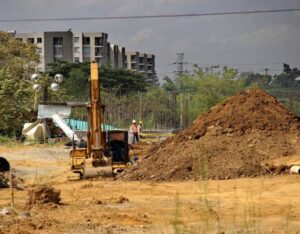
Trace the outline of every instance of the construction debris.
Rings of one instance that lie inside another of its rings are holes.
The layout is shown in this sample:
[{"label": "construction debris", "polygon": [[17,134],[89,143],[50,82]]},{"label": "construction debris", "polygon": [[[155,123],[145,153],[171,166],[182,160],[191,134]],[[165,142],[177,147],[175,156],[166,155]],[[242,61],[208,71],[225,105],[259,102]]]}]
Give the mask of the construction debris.
[{"label": "construction debris", "polygon": [[[16,176],[13,172],[12,177],[13,188],[15,188],[19,190],[24,190],[26,187],[24,180],[24,179],[18,176]],[[3,188],[8,188],[10,187],[9,182],[9,172],[0,172],[0,189]]]},{"label": "construction debris", "polygon": [[300,124],[298,117],[285,108],[277,99],[260,89],[253,89],[244,91],[233,97],[214,107],[208,112],[201,115],[194,123],[191,127],[153,147],[148,151],[146,157],[138,164],[125,171],[120,177],[129,180],[153,180],[157,181],[170,180],[182,180],[203,178],[204,179],[226,179],[242,177],[253,177],[270,173],[263,165],[264,161],[280,157],[291,155],[295,153],[295,146],[298,145]]},{"label": "construction debris", "polygon": [[60,195],[60,190],[55,189],[55,188],[44,185],[38,185],[31,188],[28,191],[28,196],[27,205],[42,204],[50,203],[59,204],[61,200]]},{"label": "construction debris", "polygon": [[292,166],[290,169],[290,171],[291,173],[300,174],[300,166]]},{"label": "construction debris", "polygon": [[10,215],[11,213],[10,209],[7,207],[3,207],[3,208],[0,213],[0,214],[5,216],[6,215]]}]

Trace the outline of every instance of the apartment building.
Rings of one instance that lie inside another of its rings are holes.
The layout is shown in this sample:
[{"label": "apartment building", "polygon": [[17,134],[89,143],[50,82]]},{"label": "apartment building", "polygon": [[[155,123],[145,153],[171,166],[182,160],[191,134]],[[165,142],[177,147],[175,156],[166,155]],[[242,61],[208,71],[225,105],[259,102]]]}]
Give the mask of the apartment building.
[{"label": "apartment building", "polygon": [[126,54],[127,68],[130,70],[139,72],[143,74],[149,78],[150,79],[154,78],[155,75],[156,77],[155,66],[155,56],[151,54],[142,53],[135,51],[127,51]]},{"label": "apartment building", "polygon": [[58,61],[66,61],[73,62],[73,48],[72,44],[73,40],[73,36],[72,32],[66,31],[68,32],[51,32],[29,33],[16,33],[15,35],[16,39],[20,40],[24,42],[31,43],[35,44],[37,47],[37,51],[40,56],[40,62],[37,68],[41,71],[45,71],[50,63]]},{"label": "apartment building", "polygon": [[107,52],[108,51],[107,42],[108,35],[105,33],[100,32],[96,33],[81,33],[83,32],[78,33],[74,32],[73,35],[73,44],[74,48],[73,55],[73,62],[86,62],[95,61],[100,65],[106,64],[108,63]]},{"label": "apartment building", "polygon": [[15,33],[14,35],[17,39],[28,43],[32,43],[36,45],[38,49],[38,53],[40,54],[40,63],[37,68],[41,71],[46,71],[50,63],[59,61],[76,62],[83,62],[96,61],[100,65],[108,63],[107,56],[107,34],[99,32],[97,33],[62,31],[64,32],[50,32],[28,33]]},{"label": "apartment building", "polygon": [[107,56],[108,60],[108,65],[112,66],[110,67],[126,68],[126,57],[125,48],[123,47],[119,47],[118,45],[114,44],[108,43],[107,48],[108,46],[108,52]]},{"label": "apartment building", "polygon": [[70,31],[39,32],[35,33],[22,33],[10,32],[17,39],[28,43],[32,43],[36,45],[40,58],[40,63],[38,66],[38,70],[42,71],[46,71],[50,64],[58,61],[77,62],[86,62],[95,61],[100,65],[109,65],[112,67],[126,68],[130,70],[142,73],[150,79],[156,76],[155,69],[155,56],[151,54],[142,53],[135,51],[126,52],[124,47],[120,47],[117,45],[108,42],[108,34],[101,32],[74,32]]}]

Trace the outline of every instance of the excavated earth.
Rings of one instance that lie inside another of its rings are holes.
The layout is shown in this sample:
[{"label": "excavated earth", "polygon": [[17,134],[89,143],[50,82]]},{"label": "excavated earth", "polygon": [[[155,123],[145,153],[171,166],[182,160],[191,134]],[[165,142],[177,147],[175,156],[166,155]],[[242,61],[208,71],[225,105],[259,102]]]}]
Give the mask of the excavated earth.
[{"label": "excavated earth", "polygon": [[144,158],[137,164],[127,169],[120,177],[127,180],[153,180],[157,181],[172,180],[186,180],[202,178],[209,179],[227,179],[243,177],[253,177],[271,173],[272,172],[266,162],[272,159],[288,156],[295,154],[300,132],[300,122],[297,116],[292,113],[286,108],[274,97],[260,89],[251,89],[242,92],[226,100],[200,116],[191,127],[164,141],[156,145],[149,150]]},{"label": "excavated earth", "polygon": [[28,194],[27,205],[42,204],[50,203],[59,204],[60,200],[61,200],[60,195],[60,191],[55,189],[55,188],[44,185],[38,185],[28,190]]}]

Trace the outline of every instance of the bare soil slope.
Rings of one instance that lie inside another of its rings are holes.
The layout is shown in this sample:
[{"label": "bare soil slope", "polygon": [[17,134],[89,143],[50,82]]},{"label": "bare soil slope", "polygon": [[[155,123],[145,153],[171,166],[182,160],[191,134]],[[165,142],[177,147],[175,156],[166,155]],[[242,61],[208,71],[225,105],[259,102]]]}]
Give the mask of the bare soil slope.
[{"label": "bare soil slope", "polygon": [[212,108],[209,112],[205,113],[198,118],[191,127],[155,146],[149,150],[146,157],[138,164],[125,171],[120,177],[130,180],[176,180],[195,179],[199,177],[214,179],[225,179],[243,177],[252,177],[270,173],[263,164],[267,160],[292,155],[296,152],[295,148],[298,140],[300,125],[299,119],[281,104],[277,99],[260,89],[250,89],[242,92],[228,99],[222,103]]}]

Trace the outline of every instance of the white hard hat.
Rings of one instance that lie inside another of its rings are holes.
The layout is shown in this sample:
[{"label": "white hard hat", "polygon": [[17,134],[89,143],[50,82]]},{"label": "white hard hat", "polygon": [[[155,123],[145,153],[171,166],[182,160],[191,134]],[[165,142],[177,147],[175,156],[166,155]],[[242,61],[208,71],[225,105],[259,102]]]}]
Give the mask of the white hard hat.
[{"label": "white hard hat", "polygon": [[136,123],[136,120],[133,120],[132,123]]}]

